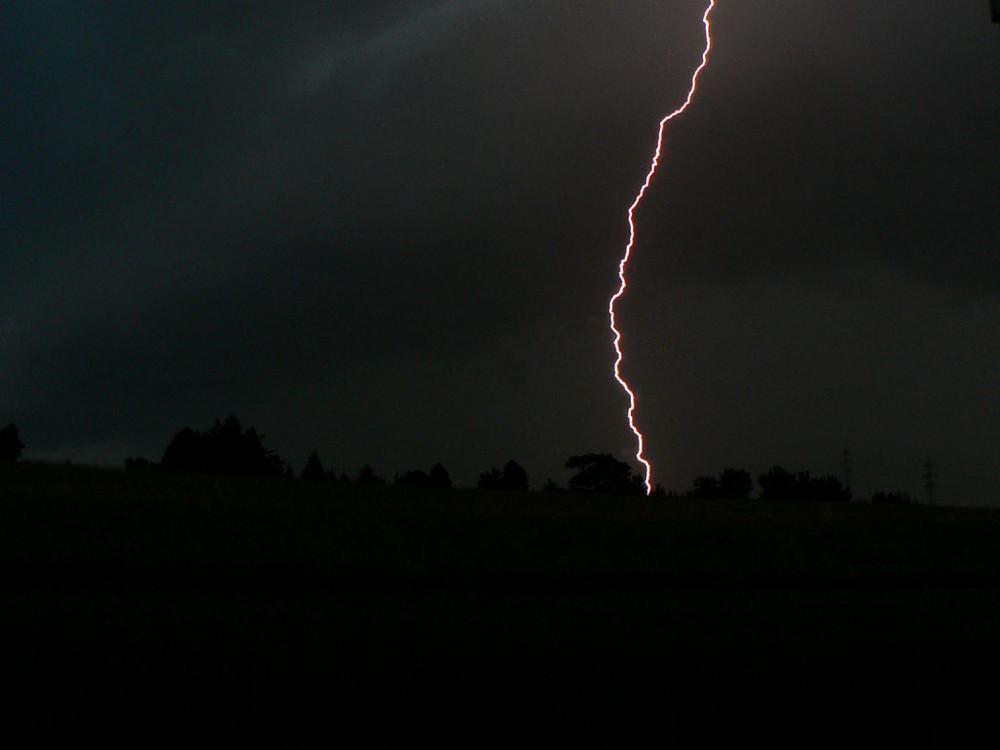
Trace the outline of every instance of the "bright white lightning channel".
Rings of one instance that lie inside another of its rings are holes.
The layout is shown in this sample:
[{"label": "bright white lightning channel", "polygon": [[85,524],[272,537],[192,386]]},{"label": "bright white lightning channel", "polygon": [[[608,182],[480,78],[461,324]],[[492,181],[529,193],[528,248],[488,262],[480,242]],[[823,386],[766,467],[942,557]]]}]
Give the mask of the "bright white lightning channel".
[{"label": "bright white lightning channel", "polygon": [[712,42],[711,37],[710,15],[715,6],[715,0],[711,0],[702,18],[705,32],[705,45],[700,64],[693,73],[689,90],[685,101],[681,106],[661,119],[653,158],[644,182],[628,211],[629,239],[622,258],[619,263],[620,288],[609,300],[608,310],[616,359],[614,365],[614,376],[627,395],[629,403],[627,417],[629,426],[637,440],[636,459],[644,466],[645,472],[644,482],[647,495],[652,492],[651,474],[652,470],[651,464],[644,456],[644,436],[636,425],[634,415],[636,404],[636,395],[621,374],[621,367],[623,360],[623,352],[621,346],[621,334],[616,323],[615,305],[625,292],[627,287],[625,271],[635,243],[636,236],[634,213],[642,201],[657,170],[662,151],[665,128],[667,123],[684,112],[690,104],[697,88],[697,78],[707,64]]}]

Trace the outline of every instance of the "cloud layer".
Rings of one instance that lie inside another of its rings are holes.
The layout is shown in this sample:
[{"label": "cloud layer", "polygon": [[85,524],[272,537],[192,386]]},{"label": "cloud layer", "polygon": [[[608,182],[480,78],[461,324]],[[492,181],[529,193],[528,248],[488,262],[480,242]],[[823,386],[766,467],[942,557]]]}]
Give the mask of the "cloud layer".
[{"label": "cloud layer", "polygon": [[[109,6],[13,2],[0,11],[4,35],[0,105],[17,115],[3,139],[0,300],[1,405],[39,455],[85,455],[118,461],[120,451],[157,453],[176,429],[234,411],[261,428],[294,463],[318,447],[327,463],[350,470],[367,460],[389,473],[442,459],[461,482],[513,456],[541,483],[570,452],[631,449],[615,384],[604,312],[625,234],[624,213],[647,166],[657,119],[681,100],[701,48],[701,3],[490,0],[427,2],[160,3],[151,1]],[[650,453],[669,487],[730,463],[760,471],[768,461],[826,472],[846,443],[869,465],[871,490],[890,482],[914,489],[925,454],[947,457],[955,502],[984,496],[999,403],[981,383],[999,382],[996,239],[1000,234],[998,38],[984,8],[915,3],[776,2],[718,4],[713,55],[694,106],[668,130],[663,168],[643,206],[630,292],[621,304],[628,372],[640,388],[640,421],[650,428]]]}]

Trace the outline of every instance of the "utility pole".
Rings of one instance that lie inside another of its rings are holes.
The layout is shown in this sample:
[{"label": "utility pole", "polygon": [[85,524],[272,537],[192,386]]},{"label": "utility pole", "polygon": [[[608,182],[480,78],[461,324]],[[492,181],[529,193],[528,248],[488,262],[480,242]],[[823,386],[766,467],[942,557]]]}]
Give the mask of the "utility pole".
[{"label": "utility pole", "polygon": [[845,446],[842,453],[844,485],[847,492],[852,496],[851,479],[851,454],[848,448]]},{"label": "utility pole", "polygon": [[936,476],[936,472],[929,456],[924,465],[923,477],[928,505],[934,505],[935,491],[937,487]]}]

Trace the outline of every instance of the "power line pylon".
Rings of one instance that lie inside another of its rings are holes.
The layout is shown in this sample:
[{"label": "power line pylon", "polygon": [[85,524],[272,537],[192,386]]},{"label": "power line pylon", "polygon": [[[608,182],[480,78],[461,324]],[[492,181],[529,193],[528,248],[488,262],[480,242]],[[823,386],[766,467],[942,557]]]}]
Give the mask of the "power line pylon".
[{"label": "power line pylon", "polygon": [[845,490],[847,491],[849,496],[853,496],[852,490],[851,477],[852,459],[850,450],[845,446],[842,452],[842,466]]},{"label": "power line pylon", "polygon": [[936,475],[937,475],[930,457],[928,457],[923,468],[923,473],[924,487],[929,505],[934,505],[935,497],[935,491],[937,487]]}]

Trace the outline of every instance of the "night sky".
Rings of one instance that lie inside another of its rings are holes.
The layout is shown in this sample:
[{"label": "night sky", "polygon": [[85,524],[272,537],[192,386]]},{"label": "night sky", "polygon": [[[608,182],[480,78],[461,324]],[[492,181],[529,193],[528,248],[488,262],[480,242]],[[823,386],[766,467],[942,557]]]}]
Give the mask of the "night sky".
[{"label": "night sky", "polygon": [[[526,467],[534,486],[569,476],[563,462],[572,454],[607,451],[627,460],[634,451],[623,394],[611,376],[613,355],[606,311],[627,233],[625,212],[646,173],[660,117],[681,104],[704,42],[697,0],[298,0],[89,2],[8,0],[0,10],[0,249],[0,423],[17,422],[32,459],[118,464],[128,455],[158,460],[173,433],[234,413],[298,470],[314,448],[329,468],[353,474],[366,462],[385,476],[442,461],[460,486],[513,457]],[[692,108],[668,128],[662,167],[637,215],[639,238],[618,314],[655,482],[683,492],[695,477],[731,466],[759,473],[771,466],[839,474],[844,446],[852,452],[855,495],[901,489],[921,498],[921,467],[929,455],[937,471],[941,503],[1000,503],[1000,47],[986,0],[720,0],[713,17],[714,49]]]}]

